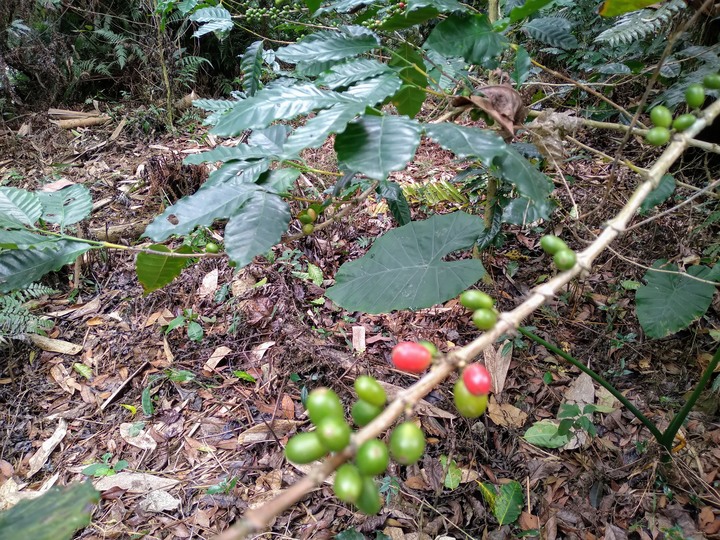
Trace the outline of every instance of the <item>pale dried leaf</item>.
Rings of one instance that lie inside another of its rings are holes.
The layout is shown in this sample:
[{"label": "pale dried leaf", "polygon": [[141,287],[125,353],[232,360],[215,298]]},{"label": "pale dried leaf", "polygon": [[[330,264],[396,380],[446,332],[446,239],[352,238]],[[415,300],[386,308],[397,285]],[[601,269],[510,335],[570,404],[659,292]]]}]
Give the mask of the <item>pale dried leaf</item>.
[{"label": "pale dried leaf", "polygon": [[75,355],[81,352],[83,348],[82,345],[75,344],[62,340],[60,340],[34,334],[30,334],[29,337],[32,342],[42,350],[62,354]]},{"label": "pale dried leaf", "polygon": [[210,296],[214,294],[217,289],[218,283],[219,273],[219,269],[214,269],[206,274],[203,278],[201,285],[197,293],[198,297],[202,299]]},{"label": "pale dried leaf", "polygon": [[[492,382],[492,392],[498,396],[503,390],[510,364],[512,360],[513,347],[510,341],[505,341],[496,349],[493,347],[488,347],[483,351],[484,357],[484,363],[490,374]],[[505,354],[500,353],[505,350]]]},{"label": "pale dried leaf", "polygon": [[26,475],[26,478],[30,478],[42,468],[50,455],[53,451],[64,438],[67,432],[67,423],[64,419],[60,419],[54,432],[51,437],[44,441],[41,446],[29,460],[29,470]]},{"label": "pale dried leaf", "polygon": [[210,372],[214,371],[219,363],[233,350],[225,346],[218,346],[212,353],[208,359],[203,366],[203,370]]},{"label": "pale dried leaf", "polygon": [[519,428],[523,427],[527,419],[527,414],[520,409],[508,403],[498,404],[494,396],[491,395],[488,406],[488,415],[493,422],[498,425],[508,427]]},{"label": "pale dried leaf", "polygon": [[147,429],[140,429],[138,432],[138,426],[134,423],[122,423],[119,428],[121,437],[129,444],[138,448],[145,450],[153,451],[156,449],[157,445],[156,441],[150,436]]},{"label": "pale dried leaf", "polygon": [[167,491],[161,490],[157,490],[149,493],[139,504],[140,509],[149,513],[158,513],[168,511],[172,511],[180,507],[181,501],[171,495]]},{"label": "pale dried leaf", "polygon": [[269,341],[258,345],[252,348],[251,353],[254,358],[259,361],[263,358],[266,353],[276,342],[274,341]]},{"label": "pale dried leaf", "polygon": [[99,491],[106,491],[112,488],[118,488],[133,493],[145,493],[156,490],[167,489],[179,483],[178,479],[166,478],[144,473],[121,472],[117,474],[100,478],[93,482],[94,487]]},{"label": "pale dried leaf", "polygon": [[246,430],[238,435],[237,443],[240,444],[252,443],[275,440],[275,437],[282,438],[294,430],[300,422],[292,420],[276,419],[271,422],[258,424]]},{"label": "pale dried leaf", "polygon": [[366,350],[365,333],[365,326],[352,326],[352,343],[354,352],[362,353]]}]

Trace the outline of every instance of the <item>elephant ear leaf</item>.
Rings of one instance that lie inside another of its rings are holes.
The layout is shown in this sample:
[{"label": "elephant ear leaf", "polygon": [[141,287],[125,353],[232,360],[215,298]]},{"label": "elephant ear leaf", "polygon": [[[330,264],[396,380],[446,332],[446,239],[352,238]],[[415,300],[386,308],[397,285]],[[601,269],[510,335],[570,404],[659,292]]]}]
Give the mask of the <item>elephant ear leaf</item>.
[{"label": "elephant ear leaf", "polygon": [[384,313],[399,309],[417,309],[426,308],[453,298],[483,277],[486,271],[478,259],[443,260],[448,254],[472,246],[485,229],[481,218],[457,211],[450,214],[434,216],[424,221],[416,221],[390,231],[376,241],[368,252],[360,259],[344,264],[336,274],[336,284],[327,291],[326,295],[338,305],[350,311],[363,311],[369,313]]}]

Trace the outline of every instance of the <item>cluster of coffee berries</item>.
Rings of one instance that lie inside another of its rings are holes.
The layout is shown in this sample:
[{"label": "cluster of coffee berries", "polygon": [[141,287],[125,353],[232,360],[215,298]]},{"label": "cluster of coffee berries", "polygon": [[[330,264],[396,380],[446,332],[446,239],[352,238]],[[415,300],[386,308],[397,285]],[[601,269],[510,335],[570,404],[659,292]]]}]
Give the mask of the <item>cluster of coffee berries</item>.
[{"label": "cluster of coffee berries", "polygon": [[553,256],[554,263],[559,270],[564,271],[569,270],[576,264],[576,255],[574,251],[570,249],[564,241],[556,236],[550,235],[546,235],[541,238],[540,245],[545,252]]},{"label": "cluster of coffee berries", "polygon": [[[344,464],[337,469],[333,485],[334,493],[341,501],[354,504],[361,512],[371,515],[379,512],[382,502],[375,476],[385,473],[391,456],[400,465],[410,465],[416,463],[425,451],[425,437],[421,429],[413,422],[407,421],[396,426],[390,436],[389,447],[379,439],[371,439],[358,447],[353,462]],[[310,419],[315,427],[314,431],[297,434],[290,439],[285,449],[286,456],[291,462],[299,464],[309,463],[325,456],[331,452],[341,452],[349,445],[351,436],[351,426],[346,422],[344,409],[337,394],[328,388],[319,388],[309,393],[305,404]],[[358,397],[351,410],[351,417],[357,426],[364,427],[382,412],[387,400],[386,392],[374,378],[363,374],[355,380],[354,387]]]},{"label": "cluster of coffee berries", "polygon": [[473,311],[472,321],[477,328],[484,331],[491,330],[497,322],[498,314],[494,307],[494,301],[492,297],[481,291],[472,289],[463,292],[460,296],[460,303],[468,309]]},{"label": "cluster of coffee berries", "polygon": [[384,9],[380,10],[377,14],[378,18],[374,19],[369,19],[362,22],[361,25],[371,29],[380,28],[387,20],[396,15],[405,13],[407,6],[406,2],[401,1],[390,5]]},{"label": "cluster of coffee berries", "polygon": [[277,22],[280,16],[292,10],[292,7],[289,3],[282,6],[274,6],[269,8],[257,7],[248,7],[245,13],[245,17],[248,22],[258,22],[266,18],[270,22]]},{"label": "cluster of coffee berries", "polygon": [[302,211],[298,214],[297,218],[302,225],[302,230],[303,234],[308,235],[312,234],[315,228],[314,224],[317,220],[318,216],[318,211],[311,207]]},{"label": "cluster of coffee berries", "polygon": [[[689,113],[683,114],[673,119],[671,111],[666,106],[655,106],[650,113],[650,118],[654,126],[649,130],[645,136],[646,141],[653,146],[663,146],[671,139],[671,129],[679,133],[684,131],[691,127],[696,120],[695,114]],[[701,108],[704,104],[706,97],[706,90],[720,90],[720,74],[714,73],[706,76],[701,84],[697,83],[691,84],[685,89],[685,100],[688,108],[692,110]]]}]

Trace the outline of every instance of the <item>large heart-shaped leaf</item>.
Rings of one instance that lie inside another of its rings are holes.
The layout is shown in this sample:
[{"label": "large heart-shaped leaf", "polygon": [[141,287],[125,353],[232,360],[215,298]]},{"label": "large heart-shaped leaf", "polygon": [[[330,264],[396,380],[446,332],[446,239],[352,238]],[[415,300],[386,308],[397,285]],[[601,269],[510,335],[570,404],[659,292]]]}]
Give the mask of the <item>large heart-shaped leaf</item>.
[{"label": "large heart-shaped leaf", "polygon": [[450,16],[435,27],[423,46],[449,57],[460,56],[470,63],[481,65],[490,69],[497,67],[499,57],[509,45],[506,38],[501,34],[494,31],[486,16],[481,14],[465,15],[455,15]]},{"label": "large heart-shaped leaf", "polygon": [[[185,267],[189,259],[182,257],[174,257],[165,254],[174,253],[171,249],[164,245],[158,244],[149,246],[150,250],[158,252],[158,254],[143,252],[138,254],[136,261],[136,273],[146,295],[153,291],[157,290],[172,282],[181,272]],[[182,246],[175,252],[185,254],[192,253],[192,249],[188,246]]]},{"label": "large heart-shaped leaf", "polygon": [[23,288],[39,279],[49,272],[57,270],[67,264],[74,262],[76,258],[92,248],[89,244],[73,241],[61,240],[48,245],[43,245],[43,249],[15,250],[7,251],[0,253],[0,292],[7,292],[11,290]]},{"label": "large heart-shaped leaf", "polygon": [[67,225],[77,223],[89,215],[92,209],[92,197],[89,190],[84,186],[79,184],[75,184],[54,192],[36,192],[37,196],[43,206],[43,213],[42,217],[45,221],[56,224],[59,224],[61,228]]},{"label": "large heart-shaped leaf", "polygon": [[418,123],[409,119],[393,116],[365,116],[357,121],[349,124],[344,132],[336,137],[335,148],[342,168],[361,172],[366,176],[373,179],[384,180],[391,171],[402,170],[413,157],[420,141],[421,128]]},{"label": "large heart-shaped leaf", "polygon": [[379,47],[379,40],[371,31],[360,26],[341,27],[338,31],[319,31],[311,34],[297,42],[287,46],[279,48],[276,52],[276,57],[282,61],[294,64],[301,62],[307,62],[310,58],[313,63],[339,60],[359,55]]},{"label": "large heart-shaped leaf", "polygon": [[18,225],[17,224],[33,225],[42,215],[42,205],[35,194],[22,189],[6,187],[0,187],[0,224]]},{"label": "large heart-shaped leaf", "polygon": [[226,226],[224,240],[226,250],[231,260],[241,267],[249,264],[256,255],[263,254],[280,241],[283,233],[287,231],[290,219],[290,212],[287,203],[278,195],[258,189],[241,209],[230,220]]},{"label": "large heart-shaped leaf", "polygon": [[143,236],[148,237],[157,242],[163,241],[172,235],[183,235],[192,231],[198,226],[210,226],[214,220],[228,217],[235,214],[238,210],[258,188],[254,183],[263,171],[253,169],[251,177],[237,176],[232,180],[216,185],[205,184],[194,194],[181,199],[158,216],[148,225]]},{"label": "large heart-shaped leaf", "polygon": [[376,241],[366,255],[357,260],[344,264],[336,274],[336,285],[327,290],[327,296],[337,304],[350,311],[363,311],[369,313],[386,313],[396,309],[421,309],[443,302],[458,295],[481,278],[486,273],[482,264],[478,259],[467,259],[448,262],[442,259],[450,253],[473,245],[483,229],[482,219],[462,212],[455,212],[445,215],[437,215],[425,221],[414,222],[390,231]]},{"label": "large heart-shaped leaf", "polygon": [[[653,338],[661,338],[685,328],[705,314],[712,300],[716,288],[713,284],[696,280],[678,272],[678,267],[663,260],[657,260],[643,278],[648,284],[638,288],[636,292],[636,308],[639,321],[646,334]],[[687,274],[710,281],[714,276],[710,268],[699,265],[688,268]]]}]

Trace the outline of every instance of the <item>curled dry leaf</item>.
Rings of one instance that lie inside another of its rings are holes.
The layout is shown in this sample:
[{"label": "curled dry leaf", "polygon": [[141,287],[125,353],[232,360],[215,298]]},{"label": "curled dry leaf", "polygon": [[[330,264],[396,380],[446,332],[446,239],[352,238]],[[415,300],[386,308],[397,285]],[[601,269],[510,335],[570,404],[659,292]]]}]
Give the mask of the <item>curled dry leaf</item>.
[{"label": "curled dry leaf", "polygon": [[505,85],[483,86],[478,91],[483,95],[474,95],[467,97],[460,96],[454,99],[453,106],[472,105],[482,110],[500,126],[502,137],[508,140],[513,138],[515,130],[515,126],[523,123],[527,114],[527,110],[523,103],[522,96],[512,87]]},{"label": "curled dry leaf", "polygon": [[558,113],[551,110],[541,112],[531,123],[526,126],[530,133],[534,143],[542,154],[549,159],[559,160],[565,157],[565,151],[563,143],[565,133],[573,133],[577,131],[581,125],[581,119],[571,115],[571,112]]}]

